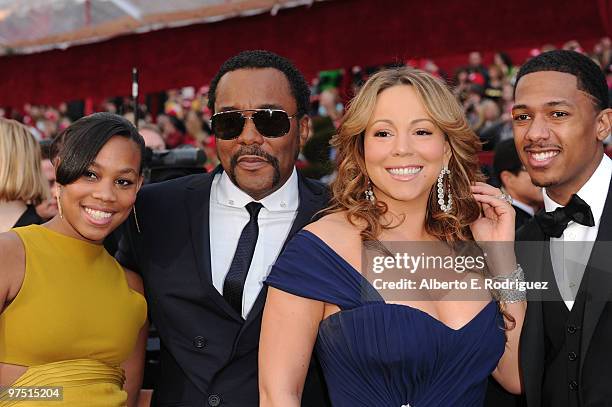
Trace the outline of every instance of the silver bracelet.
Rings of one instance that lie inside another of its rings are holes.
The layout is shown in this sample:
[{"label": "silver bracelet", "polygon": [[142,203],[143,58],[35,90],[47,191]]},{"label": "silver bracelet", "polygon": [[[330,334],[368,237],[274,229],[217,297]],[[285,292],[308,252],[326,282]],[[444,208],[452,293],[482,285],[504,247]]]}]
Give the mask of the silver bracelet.
[{"label": "silver bracelet", "polygon": [[523,284],[525,280],[523,270],[519,264],[517,268],[510,274],[491,277],[494,283],[503,284],[509,287],[492,290],[492,295],[497,301],[505,303],[513,303],[525,301],[527,300],[526,289]]}]

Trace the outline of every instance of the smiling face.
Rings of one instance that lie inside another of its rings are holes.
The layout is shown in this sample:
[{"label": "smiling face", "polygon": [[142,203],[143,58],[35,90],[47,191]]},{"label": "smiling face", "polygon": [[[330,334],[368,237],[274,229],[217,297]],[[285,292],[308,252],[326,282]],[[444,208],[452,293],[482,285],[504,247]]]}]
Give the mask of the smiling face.
[{"label": "smiling face", "polygon": [[[258,132],[252,120],[246,120],[242,132],[236,139],[228,140],[216,139],[217,152],[222,166],[235,185],[255,199],[259,200],[280,188],[289,178],[293,170],[298,154],[308,137],[308,117],[304,116],[298,121],[297,117],[291,118],[289,132],[283,136],[275,138],[265,137]],[[216,90],[215,112],[234,110],[261,109],[283,109],[289,116],[295,115],[297,110],[296,102],[291,92],[289,81],[281,71],[273,68],[241,69],[228,72],[221,77]],[[245,112],[246,117],[252,113]]]},{"label": "smiling face", "polygon": [[88,169],[82,176],[72,183],[60,187],[60,199],[63,218],[56,224],[60,231],[67,235],[91,242],[99,243],[123,222],[130,214],[142,181],[139,171],[141,157],[139,148],[136,143],[123,136],[113,136],[101,149]]},{"label": "smiling face", "polygon": [[450,147],[443,132],[431,119],[413,87],[408,85],[396,85],[383,91],[378,95],[373,113],[366,128],[364,138],[364,155],[367,173],[374,186],[376,198],[385,201],[389,206],[409,202],[425,209],[431,189],[444,165],[448,165],[450,154]]},{"label": "smiling face", "polygon": [[56,187],[55,169],[49,159],[43,159],[41,162],[41,167],[44,177],[48,180],[49,184],[49,189],[51,193],[51,196],[36,207],[36,211],[39,216],[43,219],[47,220],[52,218],[58,213],[56,195],[57,188]]},{"label": "smiling face", "polygon": [[518,153],[534,184],[546,188],[553,200],[557,194],[559,203],[578,191],[590,177],[597,167],[603,154],[603,140],[609,131],[602,112],[597,112],[593,99],[586,93],[577,88],[577,78],[571,74],[553,71],[542,71],[528,74],[520,78],[515,91],[515,104],[512,111],[514,136]]}]

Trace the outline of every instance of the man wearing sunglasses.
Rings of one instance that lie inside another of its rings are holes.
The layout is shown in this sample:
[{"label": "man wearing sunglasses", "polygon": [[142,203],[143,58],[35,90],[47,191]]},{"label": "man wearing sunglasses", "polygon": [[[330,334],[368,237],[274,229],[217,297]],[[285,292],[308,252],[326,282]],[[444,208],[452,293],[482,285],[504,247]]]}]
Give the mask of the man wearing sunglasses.
[{"label": "man wearing sunglasses", "polygon": [[[161,341],[161,375],[153,396],[153,406],[210,406],[255,407],[259,405],[257,372],[259,335],[266,290],[263,283],[271,266],[288,240],[328,204],[328,191],[322,184],[303,178],[295,169],[296,159],[308,136],[309,88],[303,77],[287,59],[266,51],[245,51],[226,61],[212,80],[209,93],[209,107],[214,112],[212,123],[220,165],[214,172],[187,177],[143,188],[136,203],[136,214],[129,223],[129,231],[121,243],[117,258],[126,267],[139,271],[143,276],[152,321],[157,326]],[[303,405],[317,407],[329,405],[317,362],[313,361],[304,391]]]}]

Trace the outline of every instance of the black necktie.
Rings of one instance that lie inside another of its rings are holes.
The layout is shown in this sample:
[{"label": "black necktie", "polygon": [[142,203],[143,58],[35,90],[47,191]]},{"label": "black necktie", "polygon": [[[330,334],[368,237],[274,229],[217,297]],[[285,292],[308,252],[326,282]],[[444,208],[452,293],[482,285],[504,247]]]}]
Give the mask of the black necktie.
[{"label": "black necktie", "polygon": [[543,231],[547,236],[557,238],[561,237],[569,222],[573,221],[589,227],[594,226],[595,222],[589,205],[577,195],[573,194],[568,205],[556,209],[552,212],[541,212],[536,215],[536,219]]},{"label": "black necktie", "polygon": [[242,301],[244,286],[248,271],[251,263],[258,237],[259,230],[257,218],[263,204],[256,202],[251,202],[245,206],[250,215],[250,219],[243,229],[239,239],[237,247],[227,275],[224,282],[223,291],[223,295],[227,302],[241,315],[242,313]]}]

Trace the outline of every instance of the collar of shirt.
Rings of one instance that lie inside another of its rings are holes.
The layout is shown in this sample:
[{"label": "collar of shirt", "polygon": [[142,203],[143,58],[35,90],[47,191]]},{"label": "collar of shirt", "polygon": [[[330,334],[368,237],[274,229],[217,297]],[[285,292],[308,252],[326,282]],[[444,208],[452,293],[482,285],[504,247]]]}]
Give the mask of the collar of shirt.
[{"label": "collar of shirt", "polygon": [[[299,205],[299,198],[298,177],[294,166],[292,173],[287,181],[277,190],[259,201],[268,212],[292,212],[297,210]],[[222,172],[221,177],[217,185],[216,201],[220,205],[239,208],[244,207],[249,203],[253,201],[252,197],[243,191],[234,184],[226,172]]]},{"label": "collar of shirt", "polygon": [[[587,203],[591,209],[595,223],[595,227],[599,227],[600,222],[612,177],[612,161],[608,156],[604,154],[596,170],[593,174],[576,194]],[[544,205],[547,212],[553,211],[557,208],[562,206],[549,197],[544,187],[543,192]]]},{"label": "collar of shirt", "polygon": [[533,208],[525,203],[522,202],[513,198],[512,201],[512,205],[517,207],[521,209],[526,212],[532,216],[534,216],[535,212]]}]

